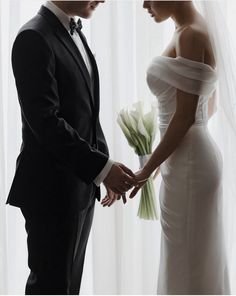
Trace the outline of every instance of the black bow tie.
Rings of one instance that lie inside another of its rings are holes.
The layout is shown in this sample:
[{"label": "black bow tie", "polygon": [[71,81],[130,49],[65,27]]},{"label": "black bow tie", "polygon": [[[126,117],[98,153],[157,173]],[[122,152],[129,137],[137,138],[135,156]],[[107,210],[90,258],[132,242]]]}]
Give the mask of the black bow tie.
[{"label": "black bow tie", "polygon": [[74,19],[75,18],[71,18],[70,21],[70,25],[69,23],[70,27],[70,33],[72,36],[77,29],[81,30],[82,28],[82,24],[81,19],[78,19],[77,24]]}]

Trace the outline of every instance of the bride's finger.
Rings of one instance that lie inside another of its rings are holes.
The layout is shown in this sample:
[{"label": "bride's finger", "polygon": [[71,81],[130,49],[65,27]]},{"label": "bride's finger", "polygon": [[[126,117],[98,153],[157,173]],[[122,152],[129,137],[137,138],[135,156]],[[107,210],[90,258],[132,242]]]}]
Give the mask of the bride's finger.
[{"label": "bride's finger", "polygon": [[130,200],[131,199],[137,194],[141,187],[139,186],[138,186],[134,188],[129,196]]},{"label": "bride's finger", "polygon": [[126,198],[126,194],[125,193],[123,194],[122,195],[123,204],[126,204],[127,200]]},{"label": "bride's finger", "polygon": [[144,178],[146,179],[142,179],[138,180],[138,185],[135,187],[140,186],[140,184],[143,184],[148,181],[148,178]]}]

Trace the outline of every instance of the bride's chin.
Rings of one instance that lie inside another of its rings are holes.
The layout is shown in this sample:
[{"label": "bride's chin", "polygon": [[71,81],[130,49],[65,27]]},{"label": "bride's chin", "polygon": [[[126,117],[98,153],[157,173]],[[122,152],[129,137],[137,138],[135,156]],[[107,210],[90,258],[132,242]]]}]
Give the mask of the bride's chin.
[{"label": "bride's chin", "polygon": [[164,20],[158,18],[154,18],[155,22],[158,23],[162,23]]},{"label": "bride's chin", "polygon": [[161,17],[155,16],[154,17],[155,22],[160,23],[164,21],[164,19],[159,18]]}]

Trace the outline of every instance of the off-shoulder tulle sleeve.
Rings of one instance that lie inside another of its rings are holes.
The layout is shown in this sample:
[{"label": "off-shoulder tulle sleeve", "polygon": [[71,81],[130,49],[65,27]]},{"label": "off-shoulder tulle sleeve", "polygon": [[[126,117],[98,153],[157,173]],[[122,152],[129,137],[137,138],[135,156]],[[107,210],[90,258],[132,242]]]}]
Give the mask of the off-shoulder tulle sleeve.
[{"label": "off-shoulder tulle sleeve", "polygon": [[217,75],[215,70],[210,66],[206,64],[181,57],[172,58],[168,57],[161,56],[155,58],[148,69],[147,74],[147,81],[151,89],[155,88],[155,83],[160,80],[172,86],[185,92],[197,95],[209,95],[215,90],[217,81]]}]

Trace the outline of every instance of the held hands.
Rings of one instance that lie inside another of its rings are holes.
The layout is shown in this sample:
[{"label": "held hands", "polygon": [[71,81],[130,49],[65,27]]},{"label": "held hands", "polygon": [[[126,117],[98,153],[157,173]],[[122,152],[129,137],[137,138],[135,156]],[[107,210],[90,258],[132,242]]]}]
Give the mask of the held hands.
[{"label": "held hands", "polygon": [[[129,198],[134,198],[135,196],[138,192],[146,183],[149,178],[150,178],[151,174],[152,173],[148,172],[144,167],[143,169],[136,173],[136,179],[138,183],[137,187],[136,185],[135,187],[130,194]],[[160,172],[160,168],[158,167],[155,172],[153,179],[156,179]]]},{"label": "held hands", "polygon": [[[104,207],[109,206],[109,207],[115,203],[115,201],[120,200],[122,196],[123,203],[126,204],[127,201],[125,192],[126,192],[132,188],[134,188],[133,189],[129,197],[130,199],[134,198],[140,189],[144,186],[151,175],[151,173],[149,172],[144,168],[135,174],[129,169],[123,165],[118,163],[112,166],[113,172],[111,171],[106,179],[105,178],[104,184],[107,190],[107,194],[101,203]],[[120,178],[124,181],[118,181],[116,176],[112,174],[120,173],[122,176],[122,173],[115,167],[113,166],[119,166],[119,168],[123,170],[123,174],[126,174],[126,176],[124,175]],[[114,177],[114,179],[116,179],[116,184],[117,185],[113,184],[112,188],[107,185],[112,182]],[[154,175],[154,179],[156,178],[160,171],[158,167]],[[124,178],[126,177],[127,179]]]},{"label": "held hands", "polygon": [[132,187],[137,185],[136,177],[134,173],[124,165],[119,163],[114,163],[108,175],[103,182],[106,188],[108,188],[116,194],[121,195],[131,189]]},{"label": "held hands", "polygon": [[[104,184],[105,185],[107,190],[107,194],[101,203],[103,206],[104,207],[108,206],[109,207],[122,197],[122,198],[124,205],[127,201],[126,197],[125,192],[121,194],[121,193],[114,192]],[[135,174],[135,176],[132,172],[132,176],[136,179],[135,180],[134,188],[129,197],[132,198],[137,194],[137,193],[146,182],[148,178],[143,170],[142,170]],[[125,191],[127,191],[133,187],[134,186],[130,187],[127,186]]]},{"label": "held hands", "polygon": [[[132,191],[129,197],[132,199],[138,192],[146,183],[149,178],[150,178],[151,174],[151,173],[146,170],[145,167],[143,169],[136,173],[136,179],[138,183],[138,184]],[[155,172],[153,179],[156,179],[160,172],[160,168],[158,167]]]},{"label": "held hands", "polygon": [[149,178],[151,174],[143,168],[143,169],[136,173],[136,179],[138,184],[135,187],[132,191],[129,197],[132,199],[145,184]]},{"label": "held hands", "polygon": [[101,204],[104,206],[111,206],[116,200],[120,200],[122,196],[122,199],[124,204],[127,202],[125,194],[126,192],[138,184],[136,180],[136,176],[135,175],[132,171],[122,164],[118,163],[116,163],[112,166],[111,170],[106,178],[103,182],[107,190],[107,194],[104,199],[103,199]]},{"label": "held hands", "polygon": [[[144,167],[143,169],[136,173],[136,179],[138,183],[137,187],[136,185],[135,187],[130,194],[129,198],[134,198],[135,196],[138,192],[145,184],[150,177],[151,175],[150,171],[149,173]],[[160,172],[160,168],[158,167],[154,175],[153,179],[156,179]]]}]

